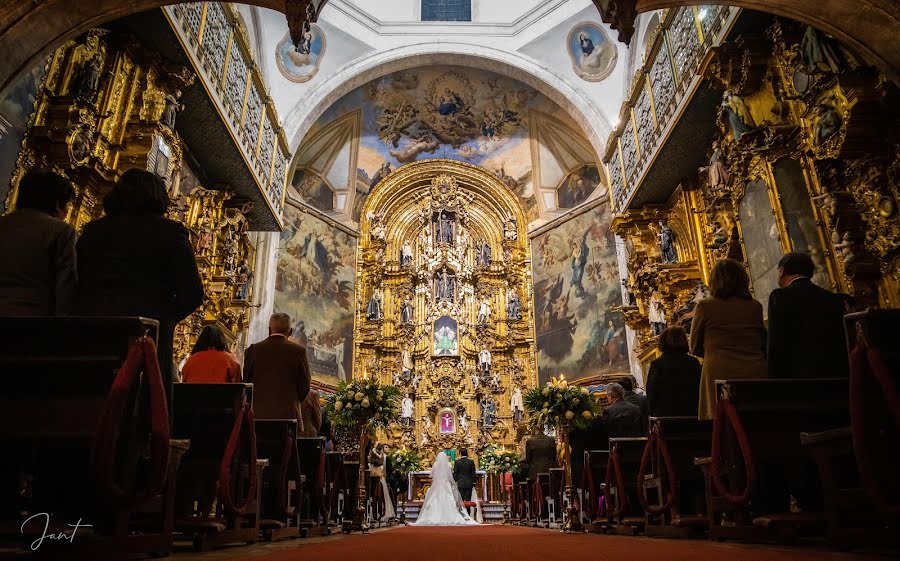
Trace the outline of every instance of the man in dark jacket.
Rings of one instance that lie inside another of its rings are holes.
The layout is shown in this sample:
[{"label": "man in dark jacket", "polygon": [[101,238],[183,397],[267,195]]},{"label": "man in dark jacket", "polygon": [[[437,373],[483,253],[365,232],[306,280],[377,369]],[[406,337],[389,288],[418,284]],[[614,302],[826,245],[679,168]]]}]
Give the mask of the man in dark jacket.
[{"label": "man in dark jacket", "polygon": [[768,304],[768,364],[770,378],[812,378],[847,377],[849,368],[843,319],[845,313],[844,298],[814,284],[810,281],[815,269],[811,257],[804,253],[787,253],[778,264],[779,288],[771,292]]},{"label": "man in dark jacket", "polygon": [[627,376],[621,379],[619,383],[625,391],[624,400],[638,407],[641,414],[641,422],[643,433],[645,435],[648,429],[649,405],[649,400],[645,394],[639,394],[634,391],[634,380],[631,376]]},{"label": "man in dark jacket", "polygon": [[251,345],[245,353],[244,364],[244,381],[254,384],[254,393],[253,406],[255,417],[261,419],[275,419],[296,418],[300,427],[303,423],[301,404],[306,398],[310,390],[311,378],[306,349],[289,339],[292,332],[290,317],[284,313],[276,313],[271,316],[269,323],[269,337],[261,342]]},{"label": "man in dark jacket", "polygon": [[456,483],[463,501],[471,501],[472,493],[476,477],[476,467],[474,461],[469,458],[467,449],[463,448],[459,449],[460,458],[455,461],[453,471],[453,477]]},{"label": "man in dark jacket", "polygon": [[625,391],[620,384],[612,383],[607,386],[607,393],[610,404],[603,409],[602,421],[610,438],[631,437],[638,437],[643,436],[641,412],[639,407],[624,400]]},{"label": "man in dark jacket", "polygon": [[14,211],[0,218],[0,316],[39,316],[62,315],[70,313],[75,304],[76,290],[76,234],[73,228],[62,220],[65,215],[67,206],[75,192],[68,179],[53,172],[27,172],[19,182],[17,199]]},{"label": "man in dark jacket", "polygon": [[541,430],[538,429],[527,440],[525,446],[525,460],[528,466],[528,478],[532,480],[536,480],[539,473],[548,473],[551,467],[557,467],[556,448],[556,443],[554,439],[548,436]]}]

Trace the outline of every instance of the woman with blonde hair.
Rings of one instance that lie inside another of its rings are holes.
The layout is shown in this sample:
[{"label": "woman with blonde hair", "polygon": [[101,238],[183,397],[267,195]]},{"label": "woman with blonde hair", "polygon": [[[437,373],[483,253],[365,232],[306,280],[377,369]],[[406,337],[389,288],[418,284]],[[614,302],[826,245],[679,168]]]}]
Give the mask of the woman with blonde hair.
[{"label": "woman with blonde hair", "polygon": [[702,367],[698,413],[699,419],[712,419],[715,405],[715,380],[767,378],[766,347],[766,331],[764,326],[762,305],[751,296],[749,285],[749,278],[742,264],[732,259],[718,261],[713,269],[710,280],[711,297],[701,301],[696,306],[690,333],[690,347],[693,354],[704,358]]}]

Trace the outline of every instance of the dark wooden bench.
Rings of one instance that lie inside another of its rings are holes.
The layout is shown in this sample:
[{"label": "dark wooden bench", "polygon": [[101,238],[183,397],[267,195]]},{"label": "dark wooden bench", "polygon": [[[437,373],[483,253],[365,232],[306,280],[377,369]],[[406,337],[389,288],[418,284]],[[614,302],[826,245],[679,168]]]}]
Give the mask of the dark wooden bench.
[{"label": "dark wooden bench", "polygon": [[[644,527],[645,519],[637,495],[637,477],[644,448],[648,437],[614,437],[609,439],[610,460],[606,475],[606,485],[607,531],[625,535],[635,535]],[[617,481],[617,474],[611,469],[617,461],[621,472],[621,482]],[[620,488],[620,483],[624,488]]]},{"label": "dark wooden bench", "polygon": [[343,512],[341,516],[342,520],[342,532],[347,533],[351,532],[354,516],[359,505],[359,495],[358,486],[360,465],[358,460],[349,460],[345,459],[343,471],[344,475],[344,480],[342,489],[344,496]]},{"label": "dark wooden bench", "polygon": [[[535,500],[533,502],[535,509],[533,513],[534,521],[536,526],[550,527],[550,522],[549,501],[552,497],[550,490],[550,477],[549,472],[537,474],[537,479],[534,483],[532,489],[534,493]],[[537,497],[541,497],[539,501]]]},{"label": "dark wooden bench", "polygon": [[606,477],[606,472],[609,460],[609,449],[598,449],[596,450],[585,450],[584,455],[583,482],[582,487],[584,491],[582,509],[588,521],[586,528],[590,531],[600,531],[606,527],[606,519],[601,510],[601,499],[604,495],[604,489]]},{"label": "dark wooden bench", "polygon": [[[775,380],[716,381],[717,399],[733,406],[743,428],[740,436],[732,430],[723,429],[718,464],[722,476],[721,485],[729,496],[722,496],[713,479],[714,466],[711,458],[697,458],[696,463],[704,472],[706,480],[707,511],[711,539],[730,539],[760,542],[789,542],[801,535],[820,535],[825,525],[824,517],[815,507],[814,502],[819,490],[818,477],[811,455],[801,444],[801,432],[818,432],[846,426],[848,422],[848,379],[781,379]],[[742,438],[751,451],[753,473],[758,475],[748,488],[746,465],[741,449]],[[790,512],[789,496],[794,493],[806,495],[802,512]]]},{"label": "dark wooden bench", "polygon": [[339,452],[326,452],[326,470],[325,479],[326,483],[325,498],[323,502],[323,521],[324,533],[329,534],[333,531],[334,527],[341,527],[343,520],[343,510],[339,507],[343,506],[344,494],[344,482],[346,478],[344,471],[344,455]]},{"label": "dark wooden bench", "polygon": [[[234,543],[256,543],[260,529],[260,490],[263,470],[268,462],[263,459],[253,460],[255,449],[251,450],[249,431],[255,430],[255,425],[246,423],[246,406],[252,404],[253,384],[176,384],[174,394],[174,423],[173,432],[177,437],[190,440],[191,448],[183,459],[178,480],[176,529],[180,539],[191,539],[196,550],[201,551]],[[229,439],[238,422],[242,433],[239,445],[230,459],[226,457]],[[226,485],[219,480],[221,465],[229,465],[231,474],[230,484]],[[226,492],[231,499],[231,504],[223,500]]]},{"label": "dark wooden bench", "polygon": [[[72,541],[43,542],[40,553],[50,558],[100,560],[117,555],[145,555],[164,556],[171,552],[175,476],[186,442],[169,441],[168,464],[162,456],[156,458],[165,480],[160,490],[143,500],[123,501],[112,485],[131,495],[141,495],[140,490],[147,488],[147,463],[142,444],[147,441],[151,405],[148,399],[149,378],[143,373],[126,394],[123,418],[103,421],[110,390],[132,344],[145,335],[156,340],[158,322],[142,318],[34,317],[26,318],[0,317],[0,380],[4,386],[0,398],[0,445],[4,451],[0,471],[0,534],[11,547],[26,546],[43,532],[46,519],[37,513],[52,513],[47,531],[71,533],[70,524],[80,523],[92,527],[81,527]],[[92,447],[101,429],[106,434],[118,428],[118,439],[108,440],[115,456],[112,478],[99,477],[92,467]],[[167,419],[169,413],[164,403],[157,403],[153,410]],[[20,526],[32,515],[39,515],[26,526],[24,536]]]},{"label": "dark wooden bench", "polygon": [[564,503],[564,493],[565,487],[564,472],[563,468],[549,468],[549,493],[548,497],[553,500],[553,511],[550,520],[551,527],[561,526],[563,522],[565,510]]},{"label": "dark wooden bench", "polygon": [[324,462],[325,448],[325,438],[317,436],[313,437],[298,436],[297,443],[300,459],[300,470],[303,477],[302,490],[303,499],[300,510],[300,525],[303,530],[303,535],[321,535],[326,526],[321,523],[324,519],[326,487],[326,474]]},{"label": "dark wooden bench", "polygon": [[518,525],[528,525],[530,516],[530,498],[528,492],[528,481],[522,481],[515,484],[515,490],[517,498],[517,510],[515,520]]},{"label": "dark wooden bench", "polygon": [[266,419],[255,421],[257,449],[257,457],[269,459],[269,467],[264,471],[261,490],[261,515],[260,526],[263,538],[267,541],[300,537],[299,491],[302,483],[297,445],[297,419]]},{"label": "dark wooden bench", "polygon": [[[710,452],[712,421],[701,421],[694,417],[650,417],[649,422],[651,436],[656,433],[657,444],[648,457],[648,464],[645,470],[644,490],[646,519],[645,534],[651,536],[684,538],[705,532],[708,522],[705,508],[704,479],[701,471],[694,466],[694,457],[707,457]],[[661,453],[667,453],[672,465],[666,466]],[[668,469],[671,469],[674,481],[669,480]],[[668,508],[659,511],[667,502],[671,503]]]}]

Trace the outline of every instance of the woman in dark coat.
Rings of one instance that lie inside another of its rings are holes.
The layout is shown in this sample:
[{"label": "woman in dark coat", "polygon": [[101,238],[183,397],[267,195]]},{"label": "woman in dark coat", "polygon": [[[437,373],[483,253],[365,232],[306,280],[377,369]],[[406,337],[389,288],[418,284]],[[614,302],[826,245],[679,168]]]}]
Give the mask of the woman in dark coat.
[{"label": "woman in dark coat", "polygon": [[144,170],[132,169],[125,172],[103,202],[106,215],[87,224],[77,244],[77,256],[80,281],[80,314],[99,316],[142,316],[158,320],[160,324],[158,346],[159,364],[171,396],[171,386],[173,378],[173,338],[176,324],[187,317],[202,304],[204,293],[188,231],[181,223],[164,217],[170,202],[162,178]]},{"label": "woman in dark coat", "polygon": [[660,336],[658,346],[661,353],[660,357],[651,362],[646,384],[650,416],[696,416],[698,411],[699,391],[701,376],[701,364],[696,358],[688,354],[688,340],[685,331],[679,327],[671,327],[664,330]]}]

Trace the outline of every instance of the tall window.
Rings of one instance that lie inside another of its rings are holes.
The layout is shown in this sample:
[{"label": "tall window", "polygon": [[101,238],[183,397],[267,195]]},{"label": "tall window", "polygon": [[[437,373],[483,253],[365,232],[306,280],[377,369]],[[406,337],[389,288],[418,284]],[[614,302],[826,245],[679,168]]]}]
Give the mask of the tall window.
[{"label": "tall window", "polygon": [[472,15],[471,0],[422,0],[421,5],[421,21],[472,21]]}]

